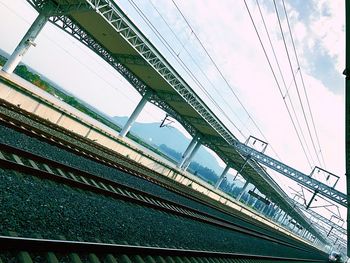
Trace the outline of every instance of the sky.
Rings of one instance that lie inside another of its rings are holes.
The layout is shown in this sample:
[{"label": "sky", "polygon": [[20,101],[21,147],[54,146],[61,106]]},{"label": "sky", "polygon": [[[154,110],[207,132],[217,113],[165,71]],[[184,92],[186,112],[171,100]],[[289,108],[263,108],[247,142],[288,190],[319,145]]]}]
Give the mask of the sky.
[{"label": "sky", "polygon": [[[284,4],[289,21],[286,18],[282,0],[273,0],[222,1],[206,0],[175,1],[147,0],[121,0],[117,2],[123,10],[241,142],[243,142],[251,135],[268,142],[267,154],[307,174],[311,173],[313,167],[319,166],[341,177],[336,189],[345,192],[345,135],[344,78],[342,74],[345,67],[344,10],[344,1],[332,0],[285,0]],[[140,95],[110,66],[80,43],[52,25],[48,23],[36,40],[37,46],[29,50],[23,61],[70,92],[109,115],[129,116],[140,99]],[[0,48],[10,54],[37,15],[36,11],[24,0],[0,1],[0,36]],[[160,122],[165,113],[148,103],[137,121],[146,122]],[[273,177],[288,193],[293,193],[289,187],[299,190],[299,186],[282,176],[270,171]],[[272,73],[250,16],[253,20],[273,69]],[[203,90],[209,93],[221,110],[206,96]],[[187,73],[182,64],[188,67],[196,78]],[[156,34],[155,30],[161,34],[164,44]],[[293,127],[293,122],[297,128],[300,140]],[[142,20],[141,12],[148,20]],[[307,199],[312,195],[306,191]],[[276,8],[280,19],[279,25]],[[292,38],[288,26],[289,22]]]}]

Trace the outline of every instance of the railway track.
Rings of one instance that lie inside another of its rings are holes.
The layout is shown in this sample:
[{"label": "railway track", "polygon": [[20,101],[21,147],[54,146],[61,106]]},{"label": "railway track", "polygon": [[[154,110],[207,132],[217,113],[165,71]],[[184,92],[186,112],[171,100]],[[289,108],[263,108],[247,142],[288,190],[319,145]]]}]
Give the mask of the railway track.
[{"label": "railway track", "polygon": [[[252,220],[240,218],[256,228],[260,228],[261,231],[247,227],[243,227],[223,219],[190,207],[173,202],[159,197],[95,175],[78,169],[8,145],[2,144],[0,147],[0,166],[45,179],[50,180],[73,187],[133,203],[182,217],[234,231],[269,242],[312,255],[315,250],[313,247],[304,244],[280,233],[276,238],[276,231],[261,224],[257,224]],[[232,216],[232,214],[220,204],[219,205],[204,195],[187,188],[185,194],[183,190],[184,186],[176,182],[171,182],[169,178],[159,178],[155,172],[136,163],[131,163],[130,160],[123,156],[115,157],[117,153],[113,152],[114,162],[99,153],[99,151],[104,153],[113,154],[110,150],[93,142],[89,141],[66,130],[58,127],[46,121],[36,117],[1,100],[0,107],[9,109],[17,113],[18,118],[9,117],[4,111],[0,111],[0,123],[4,125],[9,126],[17,130],[48,141],[53,144],[95,161],[152,182],[180,195],[208,206]],[[84,143],[94,149],[96,149],[95,154],[87,147],[80,147],[68,140],[63,140],[51,132],[55,130],[62,133],[68,137]],[[42,128],[34,127],[22,119],[24,117],[29,118],[47,128]],[[258,261],[256,257],[253,262],[271,262],[269,261]],[[266,234],[266,230],[271,232],[271,234]],[[318,262],[310,259],[308,262]]]},{"label": "railway track", "polygon": [[[149,181],[179,195],[192,200],[228,215],[237,217],[241,220],[252,224],[256,224],[262,229],[269,231],[279,231],[258,222],[254,219],[238,215],[237,213],[233,214],[231,208],[189,187],[185,189],[184,185],[174,180],[158,174],[154,171],[115,152],[105,147],[45,120],[23,110],[9,103],[4,100],[0,99],[0,124],[10,127],[21,132],[38,138],[47,140],[52,144],[94,161],[110,167],[112,167],[132,175]],[[73,140],[79,143],[72,142]],[[288,238],[288,235],[283,234]]]},{"label": "railway track", "polygon": [[192,220],[221,227],[229,230],[243,233],[250,236],[279,244],[286,247],[290,247],[302,251],[309,251],[300,246],[287,242],[280,238],[261,232],[237,225],[231,222],[198,210],[154,195],[122,184],[75,168],[37,155],[0,142],[0,167],[16,171],[43,179],[49,180],[75,188],[90,192],[133,203],[165,212],[175,215],[184,217]]},{"label": "railway track", "polygon": [[[58,262],[87,262],[94,263],[103,262],[114,263],[118,262],[129,263],[133,262],[140,263],[222,263],[267,263],[271,262],[282,263],[303,262],[307,263],[318,262],[326,262],[322,259],[297,258],[289,257],[276,257],[260,255],[251,255],[235,253],[229,253],[214,251],[205,251],[154,247],[99,243],[41,239],[25,238],[18,237],[0,236],[0,251],[3,252],[7,260],[17,259],[20,263],[41,262],[47,262],[51,263]],[[21,248],[19,252],[18,248]]]}]

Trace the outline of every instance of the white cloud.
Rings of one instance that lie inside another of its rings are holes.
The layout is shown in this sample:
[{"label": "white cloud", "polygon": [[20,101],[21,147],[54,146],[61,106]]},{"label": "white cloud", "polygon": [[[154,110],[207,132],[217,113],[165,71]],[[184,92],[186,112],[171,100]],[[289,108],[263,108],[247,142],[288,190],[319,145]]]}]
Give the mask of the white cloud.
[{"label": "white cloud", "polygon": [[343,1],[328,1],[324,0],[320,1],[316,0],[314,3],[316,8],[316,12],[312,15],[312,21],[310,25],[310,29],[313,33],[313,37],[319,42],[326,53],[336,60],[335,65],[337,71],[341,73],[344,69],[345,57],[345,51],[344,47],[345,43],[344,23],[345,7]]}]

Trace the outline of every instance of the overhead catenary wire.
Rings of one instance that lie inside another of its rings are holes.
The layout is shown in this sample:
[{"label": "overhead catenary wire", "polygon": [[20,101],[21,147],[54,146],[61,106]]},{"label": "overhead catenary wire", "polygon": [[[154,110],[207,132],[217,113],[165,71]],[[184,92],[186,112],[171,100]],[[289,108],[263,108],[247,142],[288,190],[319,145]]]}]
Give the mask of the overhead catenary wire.
[{"label": "overhead catenary wire", "polygon": [[[292,100],[290,96],[288,96],[289,94],[289,90],[293,83],[293,79],[291,82],[289,86],[287,88],[284,76],[281,69],[280,64],[277,57],[274,46],[271,39],[269,31],[266,24],[265,19],[260,7],[259,0],[256,0],[256,2],[259,12],[261,18],[264,26],[265,32],[268,38],[270,46],[274,56],[275,61],[279,70],[280,75],[284,86],[286,91],[287,92],[283,95],[280,91],[283,100],[288,99],[290,104],[296,121],[296,125],[300,132],[302,138],[305,144],[306,149],[307,153],[308,154],[312,164],[314,164],[314,160],[313,159],[308,145],[297,114]],[[299,70],[299,68],[295,71],[295,75]],[[288,109],[288,105],[286,102],[285,105]],[[312,168],[311,164],[309,168]],[[292,116],[289,117],[292,119]]]},{"label": "overhead catenary wire", "polygon": [[312,124],[315,132],[317,144],[318,144],[319,150],[322,160],[324,168],[326,169],[326,165],[322,150],[321,151],[321,146],[318,134],[314,120],[313,115],[310,104],[308,95],[305,84],[303,75],[301,69],[298,57],[298,53],[297,53],[291,28],[288,15],[286,9],[285,2],[286,1],[282,0],[283,6],[284,11],[288,27],[292,44],[294,52],[296,58],[297,66],[298,66],[301,80],[305,95],[307,103],[308,109],[310,113]]},{"label": "overhead catenary wire", "polygon": [[[254,20],[251,13],[248,5],[247,4],[246,0],[244,0],[244,3],[249,16],[255,31],[257,35],[265,56],[269,65],[269,67],[272,73],[277,86],[282,97],[283,97],[283,93],[271,63],[260,35],[257,28]],[[301,138],[295,124],[290,111],[287,105],[285,100],[283,100],[284,103],[288,113],[289,117],[290,118],[295,131],[299,141],[304,154],[310,167],[312,167],[311,163],[307,154],[304,146],[301,140]]]},{"label": "overhead catenary wire", "polygon": [[[199,43],[212,63],[227,86],[231,92],[243,109],[247,115],[248,117],[252,122],[266,142],[268,142],[267,138],[264,134],[259,126],[253,118],[235,92],[226,78],[223,74],[214,60],[207,50],[202,42],[184,15],[181,10],[176,3],[175,0],[171,0],[176,8],[184,20]],[[272,150],[277,157],[277,158],[281,160],[280,156],[278,154],[271,144],[270,145],[270,146]]]},{"label": "overhead catenary wire", "polygon": [[293,69],[293,68],[292,64],[287,45],[282,26],[280,17],[277,6],[275,0],[273,0],[274,6],[278,21],[279,26],[281,33],[282,38],[287,56],[290,68],[297,93],[298,97],[301,107],[303,115],[306,125],[311,141],[312,145],[319,163],[321,164],[321,162],[316,149],[315,143],[313,137],[311,133],[310,126],[307,118],[306,113],[301,97],[296,79]]},{"label": "overhead catenary wire", "polygon": [[146,23],[150,26],[152,31],[155,33],[157,37],[170,52],[175,59],[182,65],[185,70],[189,75],[197,84],[199,87],[204,93],[219,110],[227,119],[239,132],[243,137],[243,138],[247,138],[247,137],[230,118],[224,110],[220,107],[215,100],[208,92],[191,71],[187,66],[177,55],[175,51],[171,46],[164,38],[156,28],[142,11],[135,3],[133,0],[128,0],[130,4],[134,7],[137,12]]},{"label": "overhead catenary wire", "polygon": [[[153,8],[158,14],[166,25],[168,29],[172,32],[173,35],[180,44],[182,48],[200,71],[217,93],[224,102],[235,115],[238,120],[250,134],[252,134],[251,130],[247,127],[245,123],[243,122],[232,108],[230,104],[228,104],[226,100],[221,93],[216,87],[213,83],[204,72],[202,68],[193,56],[191,52],[187,49],[183,42],[180,40],[178,36],[174,31],[161,13],[151,0],[148,0]],[[178,57],[181,51],[180,50],[177,54]],[[191,31],[191,35],[195,32]],[[182,61],[181,57],[179,59]]]}]

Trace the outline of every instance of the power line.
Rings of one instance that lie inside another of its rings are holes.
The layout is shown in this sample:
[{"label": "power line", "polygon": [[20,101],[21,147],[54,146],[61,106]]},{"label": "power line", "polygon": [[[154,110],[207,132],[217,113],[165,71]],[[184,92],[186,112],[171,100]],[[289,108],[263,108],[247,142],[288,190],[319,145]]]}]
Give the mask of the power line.
[{"label": "power line", "polygon": [[227,114],[217,103],[204,87],[198,80],[192,72],[182,60],[177,56],[175,51],[164,38],[153,24],[145,15],[142,11],[135,3],[133,0],[128,0],[129,2],[135,9],[144,21],[150,26],[152,31],[156,34],[157,37],[170,52],[175,59],[182,65],[185,70],[190,76],[197,84],[199,87],[206,95],[219,110],[227,119],[239,132],[245,139],[246,137],[233,121],[231,120]]},{"label": "power line", "polygon": [[[247,127],[243,121],[241,121],[239,117],[232,108],[230,104],[228,104],[226,100],[223,96],[217,89],[216,87],[208,77],[203,71],[201,67],[195,59],[192,54],[186,47],[175,32],[174,31],[155,5],[153,4],[152,0],[148,0],[161,18],[168,28],[169,29],[180,44],[183,49],[184,50],[185,50],[188,55],[202,74],[207,80],[217,93],[224,102],[235,115],[236,117],[248,131],[248,132],[252,134],[252,133],[248,127]],[[179,51],[177,55],[178,57],[181,51]],[[191,35],[195,32],[191,31]],[[182,61],[181,57],[180,60]]]},{"label": "power line", "polygon": [[[261,18],[263,22],[264,28],[268,38],[270,46],[272,50],[274,57],[275,60],[279,70],[280,75],[282,79],[284,86],[286,90],[286,94],[285,95],[281,94],[283,100],[288,99],[290,104],[292,108],[292,111],[295,117],[297,126],[301,134],[301,136],[306,146],[307,153],[308,153],[312,162],[313,163],[314,163],[309,147],[308,147],[306,139],[303,131],[300,124],[298,116],[291,98],[288,93],[290,88],[293,83],[293,80],[287,88],[285,81],[279,62],[276,54],[274,46],[271,39],[269,31],[268,31],[266,23],[258,0],[256,0],[256,1]],[[299,68],[298,68],[295,74],[299,71]],[[285,104],[286,108],[287,107],[289,105]],[[292,118],[292,116],[289,117]]]},{"label": "power line", "polygon": [[287,22],[293,48],[296,59],[297,64],[300,71],[300,75],[302,84],[304,91],[307,103],[311,118],[313,127],[315,132],[317,144],[318,144],[319,149],[323,163],[323,164],[326,170],[326,165],[325,160],[323,154],[321,150],[321,147],[317,131],[314,120],[313,115],[310,104],[307,91],[306,89],[304,80],[300,65],[294,42],[294,39],[292,35],[292,31],[290,25],[289,19],[287,13],[284,0],[282,0],[283,6],[284,11]]},{"label": "power line", "polygon": [[[273,68],[270,60],[268,56],[265,48],[260,35],[258,31],[255,23],[249,8],[246,2],[246,0],[244,0],[245,6],[256,33],[258,37],[260,44],[263,50],[265,56],[269,65],[271,71],[280,93],[283,98],[283,92],[282,91],[276,75]],[[287,110],[289,116],[292,122],[292,124],[296,133],[303,151],[306,158],[308,162],[310,167],[312,167],[312,166],[309,159],[307,155],[303,144],[301,140],[300,136],[293,119],[291,115],[291,113],[287,105],[285,100],[283,99],[283,101]]]},{"label": "power line", "polygon": [[[190,24],[178,6],[174,0],[172,0],[173,3],[176,8],[188,26],[191,30],[197,40],[214,66],[220,75],[231,92],[237,100],[244,110],[249,118],[257,129],[264,139],[266,141],[268,141],[266,137],[260,128],[250,114],[239,98],[237,94],[236,94],[231,86],[221,71],[216,63],[207,50],[202,42],[199,38]],[[272,150],[279,159],[281,159],[277,153],[272,146],[273,145],[270,145]]]},{"label": "power line", "polygon": [[300,94],[298,86],[296,80],[292,65],[291,60],[286,42],[283,31],[279,14],[276,4],[276,2],[277,1],[273,0],[274,5],[276,14],[277,16],[278,22],[282,37],[288,60],[290,68],[292,73],[293,79],[296,89],[298,97],[301,107],[303,115],[307,128],[312,144],[314,150],[319,163],[321,164],[321,162],[318,155],[310,128],[309,123],[307,119],[306,113],[304,107]]}]

